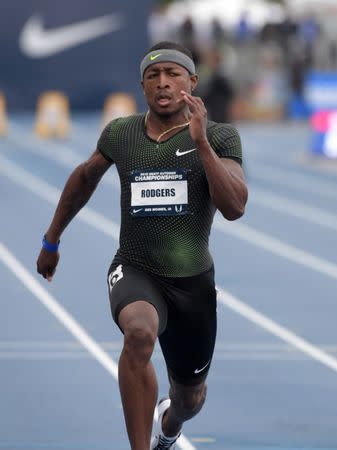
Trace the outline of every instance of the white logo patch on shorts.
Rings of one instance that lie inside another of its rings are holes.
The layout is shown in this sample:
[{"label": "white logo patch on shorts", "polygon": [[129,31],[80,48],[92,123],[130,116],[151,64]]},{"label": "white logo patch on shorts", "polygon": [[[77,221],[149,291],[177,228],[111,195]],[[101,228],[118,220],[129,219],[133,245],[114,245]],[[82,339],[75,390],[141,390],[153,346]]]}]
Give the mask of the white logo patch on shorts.
[{"label": "white logo patch on shorts", "polygon": [[130,212],[132,216],[162,216],[187,214],[188,204],[188,193],[187,172],[183,169],[174,169],[170,170],[134,171],[131,175],[131,207]]},{"label": "white logo patch on shorts", "polygon": [[114,272],[110,273],[109,278],[108,276],[109,287],[110,293],[112,289],[119,280],[123,278],[123,273],[122,268],[124,267],[120,264],[121,265],[118,265]]}]

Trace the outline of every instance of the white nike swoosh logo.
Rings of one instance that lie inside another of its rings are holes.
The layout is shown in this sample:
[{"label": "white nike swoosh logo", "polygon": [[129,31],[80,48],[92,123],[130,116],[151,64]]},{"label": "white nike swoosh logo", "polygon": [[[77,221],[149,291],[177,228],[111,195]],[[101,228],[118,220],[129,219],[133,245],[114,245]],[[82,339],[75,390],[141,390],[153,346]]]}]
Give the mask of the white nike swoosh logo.
[{"label": "white nike swoosh logo", "polygon": [[194,373],[197,374],[201,372],[209,365],[210,361],[208,361],[206,365],[200,369],[195,369]]},{"label": "white nike swoosh logo", "polygon": [[139,208],[141,209],[133,209],[132,213],[133,212],[135,214],[141,211],[142,211],[143,208]]},{"label": "white nike swoosh logo", "polygon": [[198,149],[194,148],[189,150],[184,151],[180,151],[180,149],[177,149],[176,154],[176,156],[181,156],[187,154],[196,150]]},{"label": "white nike swoosh logo", "polygon": [[42,19],[39,15],[35,15],[28,19],[21,32],[19,38],[19,43],[21,50],[26,56],[34,58],[41,58],[50,56],[109,33],[119,30],[123,25],[123,19],[121,15],[117,14],[111,14],[52,29],[45,29],[43,23]]}]

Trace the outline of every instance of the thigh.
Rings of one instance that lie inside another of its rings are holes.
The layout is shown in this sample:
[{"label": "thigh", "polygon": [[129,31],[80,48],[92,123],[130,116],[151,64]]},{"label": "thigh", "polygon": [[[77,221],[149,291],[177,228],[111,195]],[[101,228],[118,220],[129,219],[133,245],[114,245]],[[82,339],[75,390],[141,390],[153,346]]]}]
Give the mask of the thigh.
[{"label": "thigh", "polygon": [[110,268],[108,274],[108,280],[109,296],[111,311],[114,320],[120,328],[118,321],[119,314],[123,308],[130,304],[141,300],[150,303],[156,308],[159,318],[159,329],[158,334],[162,333],[166,326],[167,320],[167,308],[163,296],[155,282],[150,275],[129,265],[121,264],[113,264]]},{"label": "thigh", "polygon": [[159,339],[170,377],[177,382],[184,385],[196,385],[202,383],[205,379],[209,370],[213,356],[216,334],[217,321],[216,316],[216,292],[214,282],[214,274],[213,269],[201,275],[178,280],[166,289],[166,299],[168,306],[168,319],[166,328]]}]

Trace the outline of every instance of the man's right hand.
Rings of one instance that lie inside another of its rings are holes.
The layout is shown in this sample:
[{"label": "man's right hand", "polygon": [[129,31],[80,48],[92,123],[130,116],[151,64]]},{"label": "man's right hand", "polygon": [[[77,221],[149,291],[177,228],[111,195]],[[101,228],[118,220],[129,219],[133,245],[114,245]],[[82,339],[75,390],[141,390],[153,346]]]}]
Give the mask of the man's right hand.
[{"label": "man's right hand", "polygon": [[58,263],[60,255],[58,251],[56,252],[50,252],[42,248],[37,261],[37,272],[39,273],[46,279],[50,282],[52,281],[52,278],[56,270],[56,267]]}]

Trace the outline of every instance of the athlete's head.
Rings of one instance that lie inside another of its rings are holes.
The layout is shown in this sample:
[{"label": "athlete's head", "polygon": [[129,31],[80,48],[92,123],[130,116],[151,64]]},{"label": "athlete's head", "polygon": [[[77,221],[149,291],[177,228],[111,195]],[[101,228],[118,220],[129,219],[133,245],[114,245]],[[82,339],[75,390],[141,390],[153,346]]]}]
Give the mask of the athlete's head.
[{"label": "athlete's head", "polygon": [[179,44],[165,41],[157,44],[150,48],[144,57],[140,65],[140,70],[143,89],[147,101],[150,108],[160,114],[167,115],[175,113],[186,106],[182,103],[177,103],[177,99],[181,98],[181,89],[190,93],[196,85],[198,78],[195,72],[195,66],[191,52],[186,48]]}]

